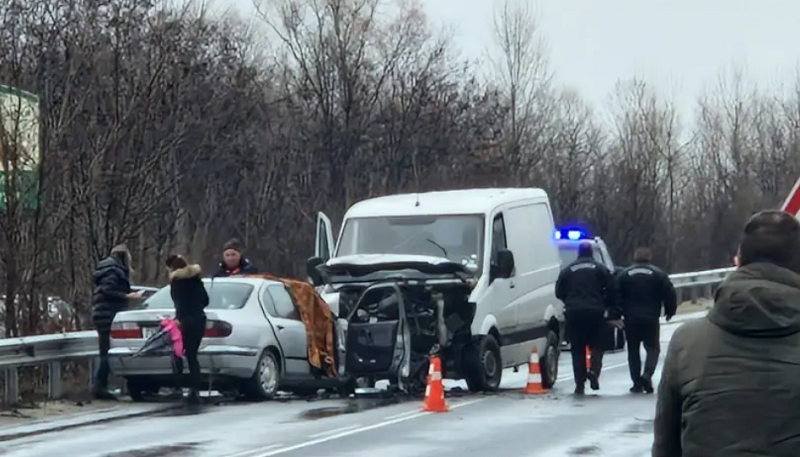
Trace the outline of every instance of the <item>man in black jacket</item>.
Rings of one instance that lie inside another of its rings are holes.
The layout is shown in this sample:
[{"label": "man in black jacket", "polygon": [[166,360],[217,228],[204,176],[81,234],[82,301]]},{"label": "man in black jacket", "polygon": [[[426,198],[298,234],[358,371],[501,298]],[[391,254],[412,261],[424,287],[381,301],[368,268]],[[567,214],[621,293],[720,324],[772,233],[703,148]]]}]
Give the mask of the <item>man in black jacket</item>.
[{"label": "man in black jacket", "polygon": [[236,238],[230,240],[223,245],[223,260],[220,262],[217,270],[213,277],[226,277],[238,275],[257,274],[258,270],[251,262],[242,255],[243,250],[242,243]]},{"label": "man in black jacket", "polygon": [[110,347],[110,341],[111,325],[116,314],[125,308],[129,298],[141,298],[142,292],[131,292],[129,279],[131,259],[130,252],[123,243],[113,248],[109,256],[99,262],[93,275],[93,320],[98,336],[100,362],[94,379],[92,392],[95,398],[111,400],[116,399],[108,390],[108,377],[110,373],[108,354]]},{"label": "man in black jacket", "polygon": [[[660,349],[659,339],[660,335],[660,325],[659,320],[662,308],[668,321],[673,317],[677,310],[676,293],[668,275],[658,268],[651,264],[651,251],[646,248],[639,248],[634,252],[634,264],[620,272],[616,278],[618,303],[623,314],[626,331],[629,369],[633,385],[630,390],[632,393],[653,392],[652,377],[657,366]],[[643,343],[647,354],[643,373],[641,365],[640,347]]]},{"label": "man in black jacket", "polygon": [[[592,244],[583,242],[579,246],[577,259],[562,269],[556,284],[556,295],[565,305],[565,314],[567,330],[572,344],[571,354],[577,395],[584,394],[584,384],[588,378],[592,390],[599,390],[599,378],[602,366],[603,348],[601,344],[603,331],[606,325],[605,317],[614,318],[611,311],[614,304],[614,281],[612,273],[603,265],[594,260]],[[591,369],[587,372],[584,349],[588,346],[591,350]]]}]

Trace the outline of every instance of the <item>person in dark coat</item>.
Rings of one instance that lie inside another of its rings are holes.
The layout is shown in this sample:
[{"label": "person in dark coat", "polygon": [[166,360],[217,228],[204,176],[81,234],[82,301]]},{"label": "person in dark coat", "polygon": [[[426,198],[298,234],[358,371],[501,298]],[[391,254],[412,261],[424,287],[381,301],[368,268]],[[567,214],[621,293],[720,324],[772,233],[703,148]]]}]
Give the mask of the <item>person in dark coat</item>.
[{"label": "person in dark coat", "polygon": [[739,253],[739,267],[730,274],[716,291],[714,305],[706,317],[686,323],[675,332],[668,347],[658,391],[652,457],[748,457],[752,456],[793,457],[800,455],[800,381],[800,246],[800,222],[788,212],[771,210],[757,213],[745,225]]},{"label": "person in dark coat", "polygon": [[[616,275],[616,290],[619,307],[623,315],[626,334],[629,370],[633,385],[630,390],[633,393],[653,393],[652,377],[656,369],[660,352],[660,317],[663,310],[668,322],[677,311],[677,302],[675,290],[669,276],[651,263],[652,259],[651,251],[646,248],[638,248],[634,254],[634,263]],[[647,354],[643,372],[641,361],[640,348],[643,344]]]},{"label": "person in dark coat", "polygon": [[93,275],[93,302],[92,319],[98,335],[99,353],[100,362],[94,377],[92,392],[95,398],[110,400],[117,399],[108,390],[108,379],[110,372],[108,357],[110,342],[111,326],[115,316],[126,307],[128,299],[142,297],[142,292],[132,292],[130,285],[130,274],[131,256],[129,250],[123,243],[113,248],[109,256],[98,263]]},{"label": "person in dark coat", "polygon": [[[199,393],[202,382],[200,365],[198,359],[198,353],[206,328],[206,315],[204,309],[209,305],[209,297],[201,277],[202,270],[200,266],[195,264],[190,265],[183,256],[172,254],[165,263],[169,271],[170,281],[170,292],[175,308],[175,317],[180,327],[183,339],[185,355],[189,369],[190,386],[189,403],[199,403]],[[183,370],[182,360],[176,358],[176,372],[180,374]]]},{"label": "person in dark coat", "polygon": [[[584,242],[579,245],[577,259],[563,268],[556,283],[556,297],[565,304],[566,331],[570,336],[572,361],[575,384],[575,394],[582,395],[585,391],[585,383],[588,378],[592,390],[598,390],[603,354],[602,339],[603,331],[608,324],[606,318],[613,319],[619,317],[614,314],[614,278],[611,272],[603,265],[594,260],[592,244]],[[587,372],[585,352],[587,345],[591,350],[591,369]]]},{"label": "person in dark coat", "polygon": [[223,245],[223,260],[219,264],[218,268],[213,277],[227,277],[236,275],[257,274],[258,270],[249,260],[242,255],[243,251],[242,243],[236,238],[230,240]]}]

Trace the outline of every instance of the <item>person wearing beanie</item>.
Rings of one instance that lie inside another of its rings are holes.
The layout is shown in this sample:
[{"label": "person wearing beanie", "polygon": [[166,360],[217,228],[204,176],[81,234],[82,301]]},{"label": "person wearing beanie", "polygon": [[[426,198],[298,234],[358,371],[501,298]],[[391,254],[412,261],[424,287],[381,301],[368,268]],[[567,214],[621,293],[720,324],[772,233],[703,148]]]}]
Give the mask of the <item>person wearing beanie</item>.
[{"label": "person wearing beanie", "polygon": [[131,255],[126,245],[120,244],[112,249],[109,256],[99,262],[96,267],[93,276],[93,304],[92,317],[98,336],[100,362],[93,381],[92,393],[96,399],[113,400],[117,398],[108,391],[108,379],[110,372],[108,356],[110,344],[111,325],[117,313],[125,309],[128,300],[142,297],[142,292],[132,292],[130,285]]},{"label": "person wearing beanie", "polygon": [[217,270],[213,277],[225,277],[250,274],[257,274],[258,270],[251,262],[242,255],[243,250],[242,243],[236,238],[230,240],[223,245],[223,258],[219,265]]}]

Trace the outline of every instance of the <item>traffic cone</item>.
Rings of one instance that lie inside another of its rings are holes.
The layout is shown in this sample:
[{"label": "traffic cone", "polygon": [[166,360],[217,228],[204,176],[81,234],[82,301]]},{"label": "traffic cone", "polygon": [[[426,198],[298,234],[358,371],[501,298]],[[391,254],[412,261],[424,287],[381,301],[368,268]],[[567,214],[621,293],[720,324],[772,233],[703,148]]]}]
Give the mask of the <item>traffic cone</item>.
[{"label": "traffic cone", "polygon": [[525,388],[523,391],[524,394],[544,394],[547,392],[543,387],[538,352],[536,348],[534,348],[530,356],[529,363],[529,374],[527,383]]},{"label": "traffic cone", "polygon": [[441,369],[441,359],[434,355],[430,359],[428,376],[423,409],[423,411],[440,413],[449,411],[449,407],[445,400]]},{"label": "traffic cone", "polygon": [[585,353],[586,361],[586,365],[587,371],[591,370],[591,350],[589,346],[586,346]]}]

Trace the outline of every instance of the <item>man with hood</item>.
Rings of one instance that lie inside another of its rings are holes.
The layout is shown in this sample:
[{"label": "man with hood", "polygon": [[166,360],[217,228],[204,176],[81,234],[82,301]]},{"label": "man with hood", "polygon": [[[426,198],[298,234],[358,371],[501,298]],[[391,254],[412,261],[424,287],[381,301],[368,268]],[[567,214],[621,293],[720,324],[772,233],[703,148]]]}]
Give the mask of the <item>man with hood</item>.
[{"label": "man with hood", "polygon": [[[563,268],[557,280],[555,294],[565,305],[565,313],[566,329],[572,344],[571,353],[575,384],[575,395],[585,394],[585,383],[588,378],[592,390],[599,390],[599,378],[602,366],[603,349],[601,345],[603,331],[606,325],[606,318],[619,318],[608,315],[615,305],[614,278],[612,274],[605,266],[593,259],[593,246],[587,242],[582,242],[578,248],[578,256],[576,260]],[[588,346],[591,350],[591,370],[587,370],[584,350]]]},{"label": "man with hood", "polygon": [[98,335],[99,353],[100,362],[94,378],[92,392],[95,398],[110,400],[117,399],[108,390],[108,379],[110,372],[108,357],[110,342],[111,325],[116,314],[126,307],[128,299],[142,297],[142,292],[132,292],[129,278],[130,274],[131,256],[127,246],[121,243],[112,249],[109,256],[99,262],[93,275],[93,322]]},{"label": "man with hood", "polygon": [[706,318],[684,324],[674,334],[669,345],[659,387],[654,428],[653,457],[767,456],[774,457],[795,457],[800,455],[800,372],[800,222],[787,212],[772,210],[757,213],[745,225],[738,256],[739,265],[716,291],[714,305]]},{"label": "man with hood", "polygon": [[226,277],[238,275],[257,274],[259,270],[247,259],[242,256],[243,249],[242,244],[239,240],[234,238],[230,240],[223,245],[223,260],[219,264],[218,268],[213,277]]}]

